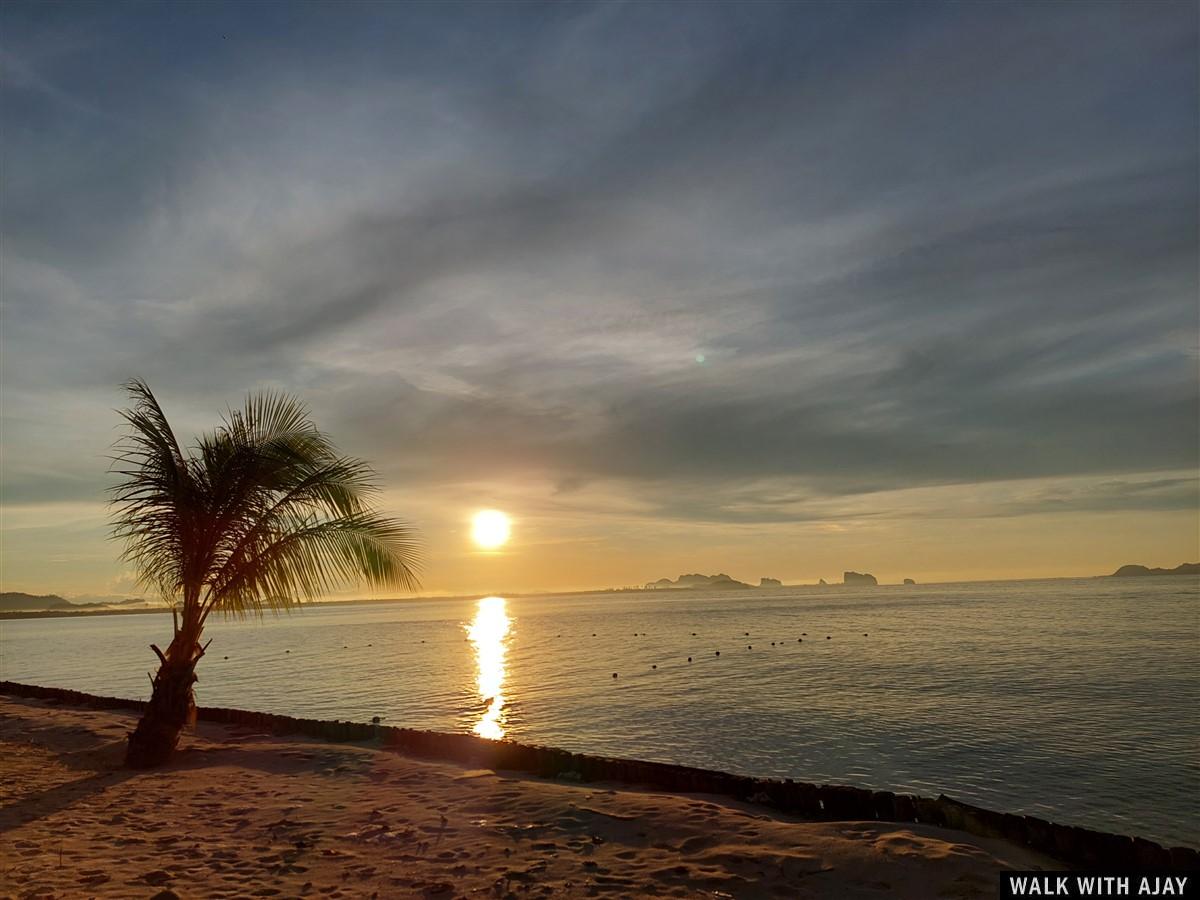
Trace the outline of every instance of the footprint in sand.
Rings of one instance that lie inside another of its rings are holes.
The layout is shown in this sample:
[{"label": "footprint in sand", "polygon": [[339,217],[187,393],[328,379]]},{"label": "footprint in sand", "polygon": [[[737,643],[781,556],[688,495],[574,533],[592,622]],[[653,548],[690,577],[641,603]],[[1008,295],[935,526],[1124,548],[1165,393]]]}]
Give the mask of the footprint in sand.
[{"label": "footprint in sand", "polygon": [[687,839],[677,848],[677,852],[685,854],[692,854],[701,852],[714,846],[716,842],[714,838],[702,835],[698,835]]}]

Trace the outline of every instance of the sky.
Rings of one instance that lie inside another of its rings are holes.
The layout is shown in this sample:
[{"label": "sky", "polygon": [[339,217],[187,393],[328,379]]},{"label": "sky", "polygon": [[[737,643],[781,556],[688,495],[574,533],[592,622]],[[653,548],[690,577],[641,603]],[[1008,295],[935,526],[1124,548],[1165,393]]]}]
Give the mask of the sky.
[{"label": "sky", "polygon": [[[699,572],[810,583],[854,568],[889,582],[1096,575],[1130,562],[1169,566],[1200,557],[1198,8],[1195,3],[338,3],[7,3],[0,6],[0,441],[0,587],[85,598],[139,593],[106,532],[107,463],[127,378],[145,377],[183,437],[210,427],[253,388],[294,392],[345,452],[371,460],[383,480],[382,508],[416,526],[424,543],[423,590],[428,594],[604,588]],[[512,540],[497,553],[470,544],[471,514],[489,507],[513,517]]]}]

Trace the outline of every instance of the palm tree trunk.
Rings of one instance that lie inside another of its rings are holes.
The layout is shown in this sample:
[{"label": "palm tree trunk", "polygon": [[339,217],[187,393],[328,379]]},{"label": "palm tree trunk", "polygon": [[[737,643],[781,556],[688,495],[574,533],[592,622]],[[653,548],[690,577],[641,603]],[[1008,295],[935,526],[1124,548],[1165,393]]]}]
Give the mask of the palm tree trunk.
[{"label": "palm tree trunk", "polygon": [[198,644],[199,628],[186,626],[176,633],[165,655],[152,644],[160,660],[160,667],[153,681],[152,696],[134,732],[130,734],[124,763],[131,768],[150,768],[166,763],[176,748],[180,733],[186,724],[193,721],[194,707],[193,684],[198,680],[193,670],[205,650]]}]

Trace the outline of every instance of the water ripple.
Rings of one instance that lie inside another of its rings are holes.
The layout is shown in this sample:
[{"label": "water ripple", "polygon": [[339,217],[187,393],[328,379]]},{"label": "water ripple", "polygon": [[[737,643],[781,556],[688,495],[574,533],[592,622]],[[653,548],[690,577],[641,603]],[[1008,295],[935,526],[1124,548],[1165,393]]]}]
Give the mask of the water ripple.
[{"label": "water ripple", "polygon": [[[1133,832],[1169,843],[1198,844],[1194,798],[1200,791],[1200,584],[1194,578],[1128,580],[1093,579],[866,589],[805,589],[719,596],[702,592],[498,599],[316,608],[264,623],[215,623],[198,690],[201,702],[325,718],[382,719],[389,724],[480,733],[595,752],[775,776],[953,796],[990,807],[1034,814],[1085,826]],[[0,622],[0,678],[145,698],[152,640],[161,644],[171,621],[164,616],[121,616],[83,620],[49,619]],[[62,646],[93,648],[91,653],[61,653]]]}]

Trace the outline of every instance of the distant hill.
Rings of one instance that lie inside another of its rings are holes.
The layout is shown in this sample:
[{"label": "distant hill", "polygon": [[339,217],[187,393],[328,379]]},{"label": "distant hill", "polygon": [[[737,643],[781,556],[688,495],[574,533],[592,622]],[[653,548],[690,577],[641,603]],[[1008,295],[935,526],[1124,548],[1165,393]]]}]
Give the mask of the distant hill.
[{"label": "distant hill", "polygon": [[147,611],[158,611],[164,605],[141,598],[118,598],[70,601],[58,595],[33,595],[22,592],[2,592],[0,596],[0,614],[36,613],[40,614],[69,615],[97,613],[116,611],[128,612]]},{"label": "distant hill", "polygon": [[57,595],[32,595],[20,592],[2,592],[0,596],[0,611],[34,611],[68,609],[74,608],[74,604]]},{"label": "distant hill", "polygon": [[73,606],[84,608],[109,608],[132,607],[156,606],[160,605],[144,598],[128,598],[126,599],[117,599],[86,601],[70,601]]},{"label": "distant hill", "polygon": [[1109,577],[1139,577],[1148,576],[1200,574],[1200,563],[1184,563],[1172,569],[1158,568],[1149,568],[1145,566],[1133,564],[1122,566]]}]

